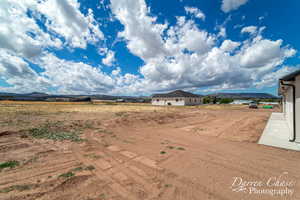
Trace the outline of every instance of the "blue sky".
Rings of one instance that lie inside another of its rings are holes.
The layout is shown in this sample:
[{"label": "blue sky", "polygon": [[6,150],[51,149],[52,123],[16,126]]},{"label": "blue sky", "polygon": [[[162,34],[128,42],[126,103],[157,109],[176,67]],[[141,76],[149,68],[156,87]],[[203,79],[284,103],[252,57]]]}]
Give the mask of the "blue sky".
[{"label": "blue sky", "polygon": [[28,0],[24,1],[12,0],[2,0],[0,4],[0,92],[42,92],[58,94],[103,94],[126,95],[143,95],[180,89],[203,94],[218,92],[265,92],[277,94],[277,79],[284,75],[300,68],[299,55],[300,44],[298,19],[300,2],[295,0],[282,1],[240,0],[166,0],[162,1],[144,0]]}]

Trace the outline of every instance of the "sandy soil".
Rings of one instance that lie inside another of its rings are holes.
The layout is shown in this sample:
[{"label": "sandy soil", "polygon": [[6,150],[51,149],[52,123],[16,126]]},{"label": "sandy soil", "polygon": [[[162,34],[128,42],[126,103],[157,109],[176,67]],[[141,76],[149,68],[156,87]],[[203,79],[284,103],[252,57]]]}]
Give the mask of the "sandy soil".
[{"label": "sandy soil", "polygon": [[[226,106],[207,106],[175,108],[156,107],[143,105],[92,105],[78,104],[74,105],[34,104],[17,104],[6,103],[0,106],[0,163],[13,160],[19,161],[19,165],[13,168],[5,168],[0,171],[0,199],[63,199],[89,200],[112,199],[120,199],[139,200],[144,199],[161,200],[217,199],[215,200],[252,199],[300,199],[300,187],[297,183],[300,176],[300,153],[256,144],[264,128],[266,122],[272,110],[250,110],[246,107]],[[24,130],[40,126],[46,123],[57,124],[58,122],[63,125],[64,131],[80,130],[83,141],[79,142],[40,139],[24,136]],[[294,192],[292,195],[278,195],[249,193],[253,188],[278,191],[287,187],[274,183],[292,182],[287,188]],[[238,183],[232,188],[234,179],[243,180],[247,190],[239,191]],[[249,186],[254,184],[260,181],[263,185]],[[269,178],[271,186],[265,186]]]}]

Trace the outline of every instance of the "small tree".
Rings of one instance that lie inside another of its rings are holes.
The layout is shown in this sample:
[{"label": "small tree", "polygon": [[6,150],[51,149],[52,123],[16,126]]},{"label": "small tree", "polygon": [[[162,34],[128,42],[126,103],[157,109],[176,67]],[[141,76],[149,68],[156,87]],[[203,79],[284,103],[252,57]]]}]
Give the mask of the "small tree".
[{"label": "small tree", "polygon": [[228,104],[234,101],[232,100],[234,99],[228,98],[222,98],[224,99],[220,99],[219,103],[222,104]]},{"label": "small tree", "polygon": [[209,104],[211,100],[209,96],[205,96],[203,99],[203,104]]}]

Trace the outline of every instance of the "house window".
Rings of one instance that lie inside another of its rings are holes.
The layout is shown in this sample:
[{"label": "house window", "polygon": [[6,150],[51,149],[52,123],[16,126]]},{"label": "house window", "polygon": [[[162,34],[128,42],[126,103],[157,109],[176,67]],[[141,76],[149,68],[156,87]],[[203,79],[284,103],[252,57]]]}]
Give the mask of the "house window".
[{"label": "house window", "polygon": [[194,102],[197,102],[197,99],[194,99]]},{"label": "house window", "polygon": [[159,102],[159,99],[157,99],[157,102]]},{"label": "house window", "polygon": [[180,100],[176,99],[174,100],[177,102]]}]

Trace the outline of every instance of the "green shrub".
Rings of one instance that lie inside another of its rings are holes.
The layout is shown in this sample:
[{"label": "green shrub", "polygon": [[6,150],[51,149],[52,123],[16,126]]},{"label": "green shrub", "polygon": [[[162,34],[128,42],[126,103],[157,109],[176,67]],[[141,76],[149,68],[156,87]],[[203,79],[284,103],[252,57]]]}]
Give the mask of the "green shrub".
[{"label": "green shrub", "polygon": [[234,99],[228,98],[222,98],[224,99],[220,99],[219,103],[222,104],[228,104],[234,101],[232,100]]},{"label": "green shrub", "polygon": [[66,140],[70,140],[76,142],[82,141],[82,139],[80,137],[78,132],[72,131],[65,131],[61,124],[60,125],[56,123],[50,124],[51,123],[47,123],[37,128],[33,128],[26,131],[26,134],[34,138],[40,139],[44,139],[59,140],[59,141]]},{"label": "green shrub", "polygon": [[176,149],[184,151],[186,149],[182,147],[179,147]]},{"label": "green shrub", "polygon": [[72,172],[81,171],[83,170],[83,167],[78,167],[76,168],[75,168],[71,170]]},{"label": "green shrub", "polygon": [[13,168],[19,165],[20,164],[19,161],[11,160],[13,161],[9,161],[2,163],[0,163],[0,170],[4,169],[5,168]]},{"label": "green shrub", "polygon": [[166,154],[166,152],[165,151],[161,151],[160,154]]},{"label": "green shrub", "polygon": [[211,98],[209,96],[205,96],[203,99],[203,104],[209,104],[211,102]]},{"label": "green shrub", "polygon": [[92,165],[90,165],[86,167],[85,170],[90,170],[91,171],[95,169],[96,168]]},{"label": "green shrub", "polygon": [[68,178],[75,176],[75,174],[74,173],[70,171],[71,172],[64,173],[60,175],[59,176],[59,177]]}]

